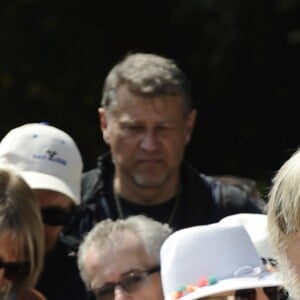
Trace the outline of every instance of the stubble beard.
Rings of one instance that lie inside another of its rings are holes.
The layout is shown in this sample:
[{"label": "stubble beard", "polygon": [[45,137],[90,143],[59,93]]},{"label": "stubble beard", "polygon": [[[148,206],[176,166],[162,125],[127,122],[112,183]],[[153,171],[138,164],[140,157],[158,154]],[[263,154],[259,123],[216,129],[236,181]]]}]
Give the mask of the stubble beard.
[{"label": "stubble beard", "polygon": [[132,180],[132,181],[137,187],[142,188],[158,188],[162,186],[167,182],[167,177],[169,176],[156,176],[150,177],[146,175],[146,176],[142,174],[134,174],[131,176]]},{"label": "stubble beard", "polygon": [[171,176],[171,172],[170,171],[165,163],[161,163],[157,165],[152,167],[146,166],[142,164],[137,163],[130,166],[124,167],[119,169],[119,175],[123,174],[122,177],[129,179],[132,185],[139,189],[144,189],[158,188],[162,186],[167,183]]}]

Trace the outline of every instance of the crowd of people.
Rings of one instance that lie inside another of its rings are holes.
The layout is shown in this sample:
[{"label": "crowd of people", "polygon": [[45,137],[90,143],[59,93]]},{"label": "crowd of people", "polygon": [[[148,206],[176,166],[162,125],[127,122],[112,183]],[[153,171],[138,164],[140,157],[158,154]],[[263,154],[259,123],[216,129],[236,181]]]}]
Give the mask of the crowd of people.
[{"label": "crowd of people", "polygon": [[300,210],[297,206],[300,199],[300,152],[295,153],[275,175],[267,202],[262,198],[251,179],[232,176],[211,176],[201,173],[185,159],[185,149],[191,139],[197,116],[190,92],[190,87],[187,77],[173,60],[155,54],[135,53],[126,56],[112,68],[105,80],[99,112],[99,120],[102,136],[110,151],[100,155],[95,169],[83,173],[83,163],[80,151],[72,137],[60,129],[45,123],[28,123],[11,130],[0,142],[0,300],[76,300],[95,299],[99,300],[126,299],[150,300],[241,299],[300,300],[300,258],[299,251]]}]

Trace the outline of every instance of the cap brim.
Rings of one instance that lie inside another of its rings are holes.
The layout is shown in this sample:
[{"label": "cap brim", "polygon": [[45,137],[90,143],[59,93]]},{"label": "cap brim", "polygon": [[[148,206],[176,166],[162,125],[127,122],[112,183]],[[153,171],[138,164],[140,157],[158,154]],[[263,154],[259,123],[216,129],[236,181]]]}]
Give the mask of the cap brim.
[{"label": "cap brim", "polygon": [[279,286],[282,284],[274,272],[263,276],[257,277],[249,277],[237,278],[222,280],[213,285],[199,288],[193,292],[179,299],[182,300],[193,300],[212,295],[230,291],[235,290],[253,288],[270,287],[275,286]]},{"label": "cap brim", "polygon": [[77,206],[80,202],[80,198],[79,189],[78,187],[78,192],[74,192],[66,183],[54,176],[43,173],[28,171],[21,171],[20,174],[31,188],[34,189],[45,189],[54,191],[59,192],[69,197]]}]

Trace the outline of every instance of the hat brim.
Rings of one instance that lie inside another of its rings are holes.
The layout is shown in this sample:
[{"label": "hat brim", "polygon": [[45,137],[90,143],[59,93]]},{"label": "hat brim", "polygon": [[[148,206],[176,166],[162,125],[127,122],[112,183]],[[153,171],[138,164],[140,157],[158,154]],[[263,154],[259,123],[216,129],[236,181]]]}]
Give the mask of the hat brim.
[{"label": "hat brim", "polygon": [[19,173],[22,177],[32,189],[45,189],[62,193],[68,197],[73,201],[76,206],[80,203],[80,198],[79,189],[78,187],[78,192],[73,192],[67,184],[58,178],[54,176],[43,173],[28,171],[23,171]]},{"label": "hat brim", "polygon": [[193,292],[179,299],[181,300],[193,300],[229,291],[234,290],[266,287],[279,286],[282,284],[276,275],[276,273],[269,273],[264,275],[261,274],[260,277],[248,277],[228,279],[222,280],[213,285],[198,288]]}]

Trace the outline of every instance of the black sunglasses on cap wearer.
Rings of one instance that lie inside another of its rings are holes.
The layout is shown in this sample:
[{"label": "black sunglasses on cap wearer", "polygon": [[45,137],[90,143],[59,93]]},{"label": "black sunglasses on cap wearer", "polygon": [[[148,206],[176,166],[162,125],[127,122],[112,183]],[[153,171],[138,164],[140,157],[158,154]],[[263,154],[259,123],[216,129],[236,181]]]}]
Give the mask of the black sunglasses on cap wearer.
[{"label": "black sunglasses on cap wearer", "polygon": [[72,220],[73,215],[73,211],[69,212],[64,210],[64,209],[57,207],[49,207],[41,209],[41,213],[43,221],[43,223],[48,225],[55,226],[66,226],[70,224]]},{"label": "black sunglasses on cap wearer", "polygon": [[4,269],[4,277],[9,280],[13,281],[17,281],[21,279],[25,278],[29,275],[30,271],[30,266],[28,262],[2,262],[4,261],[0,259],[0,269]]},{"label": "black sunglasses on cap wearer", "polygon": [[96,288],[89,292],[89,299],[104,300],[114,300],[114,293],[116,287],[120,287],[128,293],[132,293],[140,289],[150,275],[160,271],[160,266],[156,266],[146,270],[133,270],[128,273],[119,281],[115,283],[105,283],[102,287]]},{"label": "black sunglasses on cap wearer", "polygon": [[[237,290],[231,295],[225,296],[210,296],[202,298],[199,299],[204,300],[256,300],[257,298],[257,293],[255,288],[251,289],[247,289]],[[263,287],[264,294],[271,300],[287,300],[288,298],[288,292],[284,289],[281,287],[275,286],[273,287]]]}]

